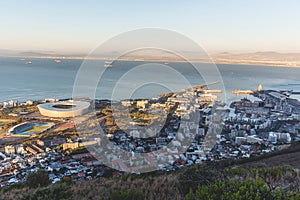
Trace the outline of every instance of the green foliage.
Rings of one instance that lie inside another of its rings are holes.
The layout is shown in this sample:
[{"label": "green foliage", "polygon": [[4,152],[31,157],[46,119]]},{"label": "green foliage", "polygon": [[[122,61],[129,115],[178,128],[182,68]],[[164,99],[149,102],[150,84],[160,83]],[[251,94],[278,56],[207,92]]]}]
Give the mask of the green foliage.
[{"label": "green foliage", "polygon": [[64,177],[60,182],[60,183],[68,185],[71,185],[75,183],[75,182],[72,178],[68,177]]},{"label": "green foliage", "polygon": [[84,147],[86,146],[82,146],[74,149],[68,149],[66,152],[67,155],[76,155],[77,154],[88,153],[88,150]]},{"label": "green foliage", "polygon": [[[227,200],[248,200],[279,199],[290,199],[286,195],[286,193],[281,189],[269,190],[269,188],[265,182],[261,180],[254,181],[250,179],[246,179],[245,181],[241,183],[235,180],[225,181],[216,181],[212,184],[207,186],[199,186],[195,192],[191,191],[186,195],[186,199],[191,200],[198,200],[207,199],[216,200],[220,199]],[[296,199],[300,197],[296,195],[297,196],[289,197]]]},{"label": "green foliage", "polygon": [[72,194],[69,185],[66,183],[59,183],[54,185],[50,187],[42,187],[35,190],[32,190],[24,195],[23,198],[25,200],[29,199],[32,200],[57,200],[72,199]]},{"label": "green foliage", "polygon": [[113,171],[115,170],[111,169],[107,169],[106,171],[105,169],[104,175],[103,173],[102,177],[107,178],[109,178],[113,176]]},{"label": "green foliage", "polygon": [[22,183],[17,183],[15,184],[14,184],[6,188],[2,188],[1,187],[2,191],[6,192],[11,190],[24,188],[26,186]]},{"label": "green foliage", "polygon": [[42,170],[40,170],[34,173],[29,174],[27,180],[25,184],[30,188],[34,188],[47,186],[52,183],[51,182],[50,180],[47,172]]},{"label": "green foliage", "polygon": [[[42,179],[49,180],[44,171],[39,171],[30,176],[23,188],[20,184],[15,187],[0,189],[0,195],[3,195],[3,199],[32,199],[36,200],[43,199],[109,199],[113,200],[124,199],[168,199],[177,200],[181,199],[194,200],[202,199],[243,200],[277,200],[288,199],[295,200],[300,199],[300,177],[298,171],[290,167],[284,166],[268,168],[266,167],[253,167],[249,168],[241,167],[222,168],[214,167],[208,164],[202,164],[188,167],[169,173],[157,172],[147,173],[139,175],[129,174],[113,177],[113,170],[106,170],[105,174],[101,178],[82,182],[73,181],[72,178],[65,178],[61,181],[53,185],[44,184],[40,184]],[[30,182],[35,184],[30,186]]]},{"label": "green foliage", "polygon": [[219,179],[216,178],[213,182],[205,183],[199,181],[195,190],[195,187],[191,187],[185,198],[189,200],[212,199],[210,200],[219,199],[227,200],[235,199],[246,200],[279,199],[300,199],[298,184],[299,184],[299,177],[297,171],[290,167],[280,166],[281,167],[265,168],[231,168],[219,171],[223,174]]},{"label": "green foliage", "polygon": [[143,200],[144,198],[143,194],[140,192],[133,190],[130,190],[126,191],[115,191],[111,193],[108,199],[111,200]]},{"label": "green foliage", "polygon": [[215,180],[221,179],[224,175],[218,170],[217,169],[205,164],[201,164],[203,165],[197,165],[189,167],[183,170],[183,171],[179,176],[179,184],[178,186],[184,195],[185,194],[191,189],[195,190],[199,184],[202,185],[207,185],[214,181]]}]

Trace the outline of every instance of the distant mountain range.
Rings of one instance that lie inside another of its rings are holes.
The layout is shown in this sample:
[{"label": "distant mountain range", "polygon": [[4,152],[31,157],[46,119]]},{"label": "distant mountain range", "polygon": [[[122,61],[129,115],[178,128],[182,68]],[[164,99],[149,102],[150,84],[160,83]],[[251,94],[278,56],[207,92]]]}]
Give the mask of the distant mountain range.
[{"label": "distant mountain range", "polygon": [[228,53],[224,52],[226,53],[221,53],[212,55],[212,59],[217,63],[239,64],[256,64],[260,65],[291,66],[300,66],[300,53],[288,53],[268,52],[264,52],[246,53],[236,54]]},{"label": "distant mountain range", "polygon": [[[205,55],[201,55],[191,52],[184,52],[184,55],[188,55],[189,61],[208,62],[212,61],[219,64],[239,64],[262,65],[283,66],[296,67],[300,67],[300,53],[282,53],[270,51],[264,52],[242,53],[232,53],[228,52],[216,53],[209,55],[210,59]],[[96,54],[91,58],[100,59],[112,59],[117,58],[121,60],[134,60],[153,61],[178,62],[183,61],[187,61],[184,58],[169,52],[153,50],[141,50],[143,51],[134,52],[122,55],[120,52],[115,51],[109,52],[105,52],[101,54]],[[0,56],[7,56],[28,57],[51,58],[74,58],[83,59],[88,55],[79,53],[77,54],[66,54],[58,53],[51,51],[20,51],[14,50],[0,49]],[[122,56],[118,56],[121,54]]]},{"label": "distant mountain range", "polygon": [[81,54],[67,54],[57,53],[53,51],[24,51],[14,50],[0,49],[0,56],[6,56],[23,57],[27,57],[44,58],[60,58],[64,57],[68,58],[75,57],[79,57],[83,58],[87,55]]}]

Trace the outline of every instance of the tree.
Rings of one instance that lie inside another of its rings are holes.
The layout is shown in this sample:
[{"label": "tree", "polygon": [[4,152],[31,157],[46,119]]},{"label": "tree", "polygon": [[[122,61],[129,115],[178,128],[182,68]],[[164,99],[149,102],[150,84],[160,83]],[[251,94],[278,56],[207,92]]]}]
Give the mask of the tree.
[{"label": "tree", "polygon": [[129,190],[127,191],[115,191],[111,193],[108,199],[111,200],[128,200],[126,199],[131,200],[142,200],[144,199],[144,195],[140,192],[133,190]]},{"label": "tree", "polygon": [[[229,200],[233,199],[238,200],[252,200],[275,199],[291,199],[287,197],[287,193],[280,189],[275,189],[277,190],[270,191],[267,185],[264,181],[260,179],[255,181],[251,179],[246,179],[243,183],[236,180],[224,181],[216,181],[209,185],[199,185],[195,192],[190,191],[186,196],[186,200],[197,200],[208,199],[213,200],[218,199]],[[299,197],[293,196],[294,199],[297,199]]]},{"label": "tree", "polygon": [[51,183],[47,172],[42,170],[39,170],[39,171],[29,174],[27,178],[26,185],[30,188],[44,187],[50,185]]}]

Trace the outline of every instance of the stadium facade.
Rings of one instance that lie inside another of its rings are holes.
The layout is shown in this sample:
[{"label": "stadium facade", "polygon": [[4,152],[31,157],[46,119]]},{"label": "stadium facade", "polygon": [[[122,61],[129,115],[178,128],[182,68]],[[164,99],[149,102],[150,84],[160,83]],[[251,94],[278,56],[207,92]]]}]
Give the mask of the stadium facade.
[{"label": "stadium facade", "polygon": [[54,118],[67,118],[79,116],[87,113],[88,112],[90,107],[90,103],[89,102],[81,101],[75,101],[69,100],[71,101],[64,101],[52,103],[47,103],[38,105],[39,113],[40,111],[41,115]]}]

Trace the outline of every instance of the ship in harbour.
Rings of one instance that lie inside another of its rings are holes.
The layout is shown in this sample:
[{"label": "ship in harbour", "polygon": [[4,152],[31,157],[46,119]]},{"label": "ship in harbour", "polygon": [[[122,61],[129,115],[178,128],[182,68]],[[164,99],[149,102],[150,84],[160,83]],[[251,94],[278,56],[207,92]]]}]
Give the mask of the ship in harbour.
[{"label": "ship in harbour", "polygon": [[112,67],[112,61],[105,61],[104,63],[104,67]]},{"label": "ship in harbour", "polygon": [[59,63],[61,63],[61,60],[59,59],[55,59],[54,62]]}]

